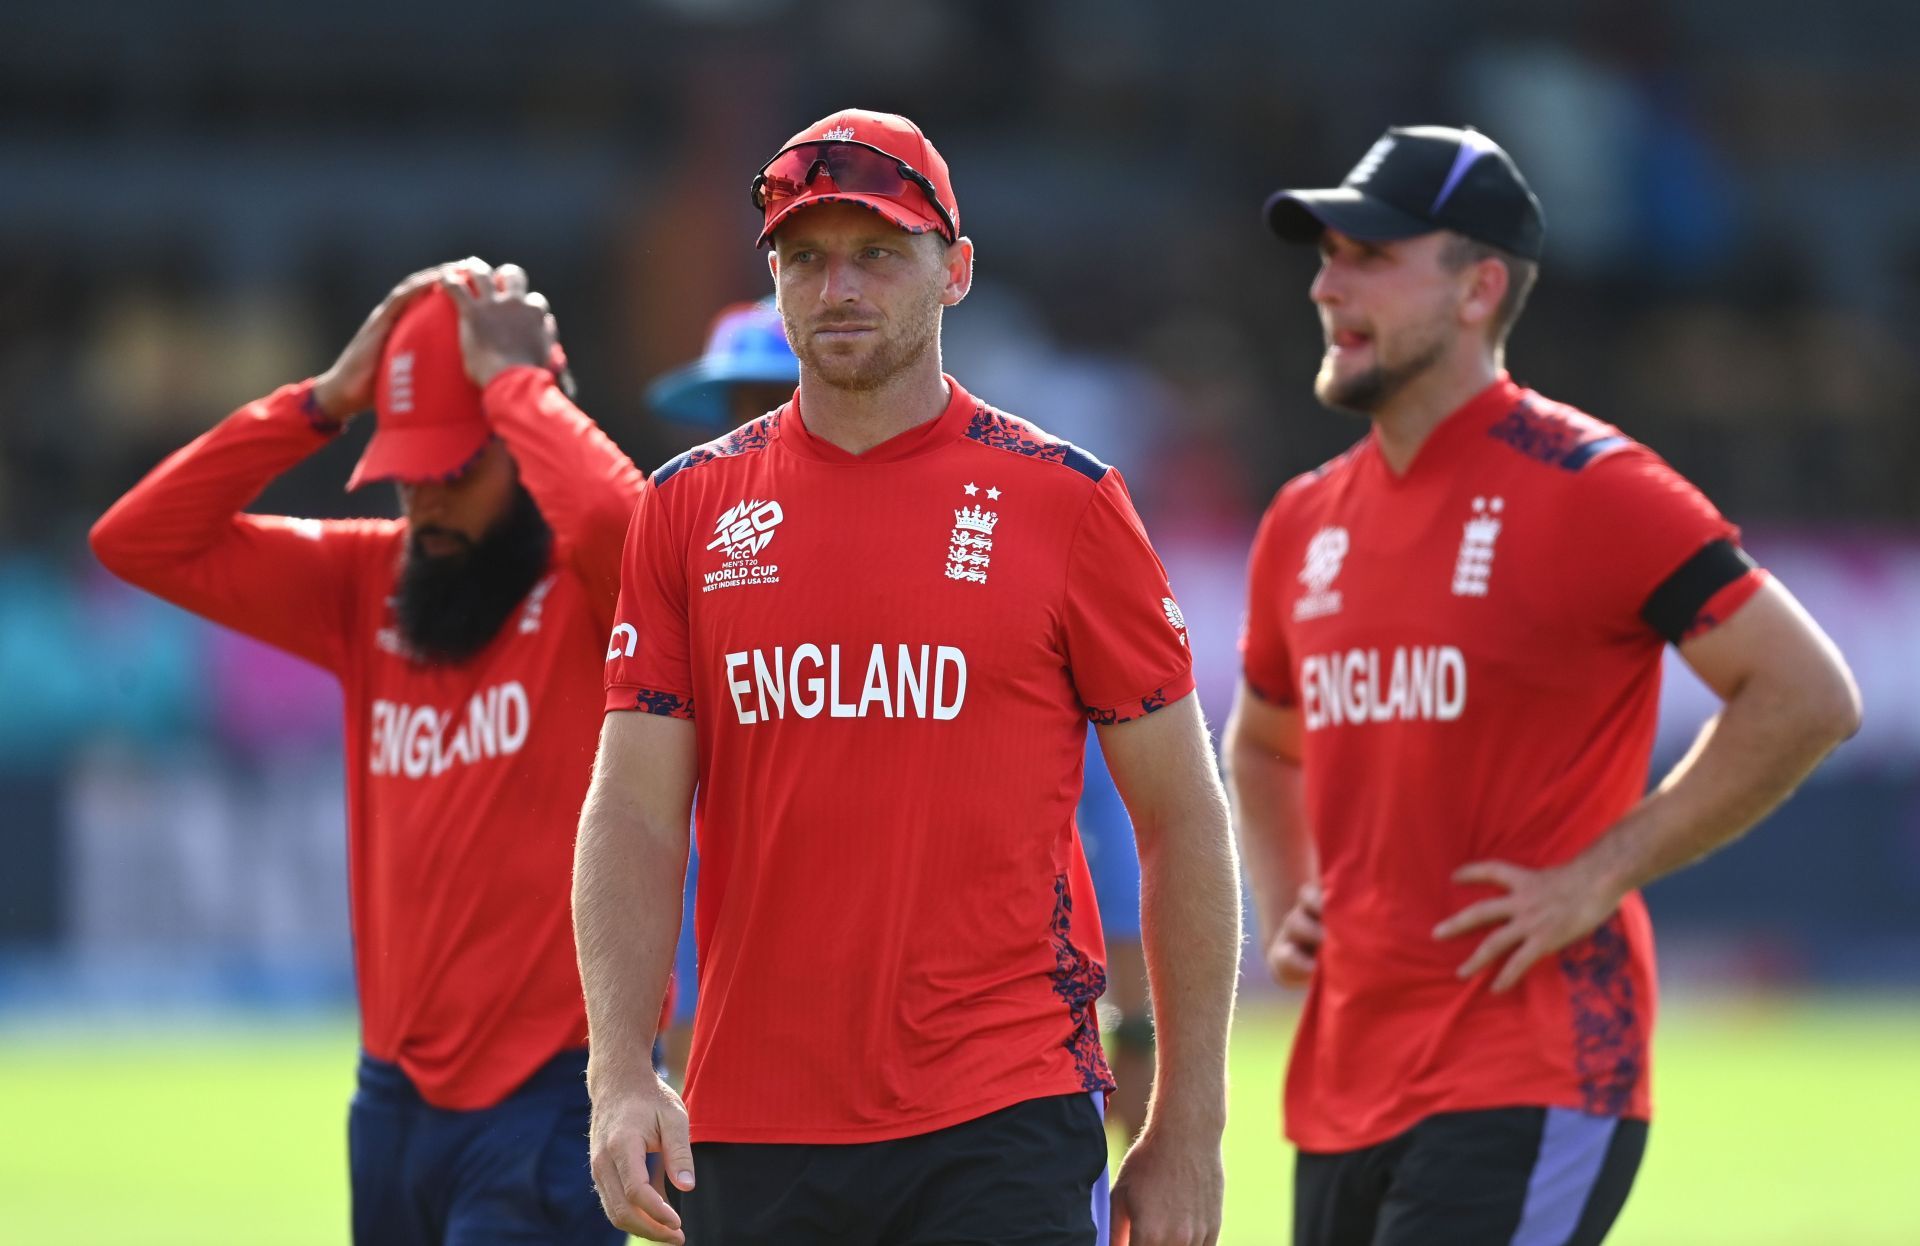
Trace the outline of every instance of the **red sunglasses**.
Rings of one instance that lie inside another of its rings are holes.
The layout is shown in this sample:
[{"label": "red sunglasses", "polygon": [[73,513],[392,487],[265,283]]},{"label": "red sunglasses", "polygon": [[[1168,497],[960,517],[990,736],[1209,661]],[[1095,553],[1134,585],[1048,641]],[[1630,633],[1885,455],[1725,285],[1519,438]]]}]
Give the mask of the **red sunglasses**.
[{"label": "red sunglasses", "polygon": [[824,169],[838,190],[852,194],[875,194],[894,198],[908,185],[919,188],[937,213],[943,225],[942,235],[950,243],[957,240],[957,227],[930,180],[903,161],[878,148],[849,140],[812,140],[789,147],[774,156],[753,178],[750,189],[753,206],[764,211],[772,200],[801,196]]}]

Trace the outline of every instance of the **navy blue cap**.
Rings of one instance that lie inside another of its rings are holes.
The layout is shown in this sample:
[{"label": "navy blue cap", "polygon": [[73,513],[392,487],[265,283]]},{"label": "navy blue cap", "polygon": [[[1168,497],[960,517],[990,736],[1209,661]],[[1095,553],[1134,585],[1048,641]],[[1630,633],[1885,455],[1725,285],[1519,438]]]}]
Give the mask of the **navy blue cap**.
[{"label": "navy blue cap", "polygon": [[1544,217],[1538,200],[1508,154],[1491,139],[1471,127],[1418,126],[1389,128],[1336,189],[1282,190],[1268,199],[1264,210],[1269,225],[1281,238],[1293,242],[1314,242],[1328,228],[1364,241],[1390,241],[1447,229],[1529,260],[1540,260],[1544,242]]}]

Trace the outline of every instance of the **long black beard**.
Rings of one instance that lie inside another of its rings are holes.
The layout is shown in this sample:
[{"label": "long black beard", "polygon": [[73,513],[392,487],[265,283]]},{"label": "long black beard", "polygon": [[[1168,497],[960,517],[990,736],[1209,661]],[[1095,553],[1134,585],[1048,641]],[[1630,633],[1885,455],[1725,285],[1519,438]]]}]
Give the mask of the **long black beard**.
[{"label": "long black beard", "polygon": [[409,534],[392,601],[396,623],[403,640],[415,658],[431,663],[458,664],[479,653],[492,639],[548,567],[553,534],[526,489],[517,485],[510,511],[478,541],[459,553],[435,556],[423,552],[417,534]]}]

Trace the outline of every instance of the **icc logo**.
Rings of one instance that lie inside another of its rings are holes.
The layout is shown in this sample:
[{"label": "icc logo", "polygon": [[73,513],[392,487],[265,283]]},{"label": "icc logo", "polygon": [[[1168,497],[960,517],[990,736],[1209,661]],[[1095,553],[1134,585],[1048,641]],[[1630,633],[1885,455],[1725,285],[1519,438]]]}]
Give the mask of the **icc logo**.
[{"label": "icc logo", "polygon": [[1330,526],[1319,530],[1310,540],[1298,579],[1307,591],[1295,602],[1294,615],[1296,621],[1337,613],[1342,606],[1341,593],[1329,590],[1332,582],[1338,575],[1350,546],[1349,533],[1344,527]]},{"label": "icc logo", "polygon": [[753,559],[771,540],[775,529],[785,517],[778,501],[749,500],[740,502],[720,515],[715,524],[715,538],[704,547],[709,551],[724,548],[729,562],[743,562]]}]

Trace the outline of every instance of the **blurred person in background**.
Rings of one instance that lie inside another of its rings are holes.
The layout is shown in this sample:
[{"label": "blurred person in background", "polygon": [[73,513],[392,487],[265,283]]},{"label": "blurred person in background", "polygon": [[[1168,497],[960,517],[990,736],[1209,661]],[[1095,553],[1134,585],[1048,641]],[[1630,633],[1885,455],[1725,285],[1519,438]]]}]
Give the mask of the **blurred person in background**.
[{"label": "blurred person in background", "polygon": [[[1540,205],[1505,151],[1471,128],[1389,129],[1336,190],[1282,191],[1267,202],[1267,222],[1284,240],[1317,244],[1323,261],[1311,289],[1327,343],[1314,391],[1324,405],[1369,418],[1372,428],[1348,453],[1284,486],[1266,513],[1252,549],[1242,682],[1223,746],[1267,964],[1278,982],[1308,987],[1285,1088],[1286,1133],[1297,1145],[1294,1240],[1304,1246],[1597,1243],[1607,1234],[1638,1172],[1649,1121],[1649,1047],[1656,991],[1651,928],[1638,888],[1732,841],[1782,800],[1859,722],[1858,693],[1841,655],[1791,595],[1741,550],[1738,530],[1664,461],[1611,426],[1512,382],[1503,346],[1536,275],[1545,231]],[[1663,646],[1669,643],[1724,703],[1683,761],[1647,796]]]},{"label": "blurred person in background", "polygon": [[[586,1019],[567,912],[573,832],[590,773],[603,654],[617,591],[621,538],[644,477],[563,391],[565,372],[552,314],[520,268],[470,261],[411,275],[376,308],[329,370],[247,405],[162,463],[93,526],[93,551],[116,574],[164,599],[318,664],[338,677],[345,694],[352,929],[363,1047],[349,1123],[353,1235],[358,1246],[623,1241],[601,1216],[587,1168]],[[243,509],[278,475],[325,444],[370,405],[378,425],[347,487],[396,482],[401,519],[325,521],[251,514]]]},{"label": "blurred person in background", "polygon": [[[1139,869],[1131,825],[1094,737],[1090,735],[1085,752],[1084,785],[1075,822],[1089,863],[1107,952],[1107,993],[1102,999],[1103,1032],[1116,1087],[1108,1105],[1108,1122],[1130,1140],[1144,1123],[1153,1069],[1153,1035],[1145,963],[1139,936]],[[661,418],[708,429],[732,429],[783,405],[794,393],[800,370],[773,299],[727,306],[715,319],[700,358],[657,379],[647,390],[648,406]],[[693,932],[698,856],[697,845],[690,851],[680,936],[675,958],[672,1020],[664,1037],[663,1056],[670,1082],[683,1089],[698,988]]]},{"label": "blurred person in background", "polygon": [[[960,1241],[1091,1243],[1105,1239],[1106,1070],[1093,1006],[1105,982],[1085,860],[1072,828],[1087,722],[1091,718],[1138,829],[1148,908],[1143,923],[1161,1030],[1156,1098],[1110,1196],[1116,1231],[1141,1246],[1213,1242],[1220,1226],[1226,1044],[1237,958],[1238,902],[1231,843],[1178,609],[1117,473],[1082,451],[971,397],[939,368],[942,312],[968,293],[973,260],[943,159],[905,117],[851,110],[824,119],[789,140],[754,180],[779,306],[801,373],[792,402],[655,471],[630,531],[618,626],[633,629],[608,666],[608,716],[579,839],[574,908],[593,1032],[594,1168],[610,1217],[655,1240],[699,1243]],[[689,808],[697,789],[702,860],[697,925],[702,978],[685,1103],[645,1064],[646,1041],[668,979],[678,899],[657,862],[685,862]],[[646,1151],[662,1152],[671,1202],[647,1182]]]}]

